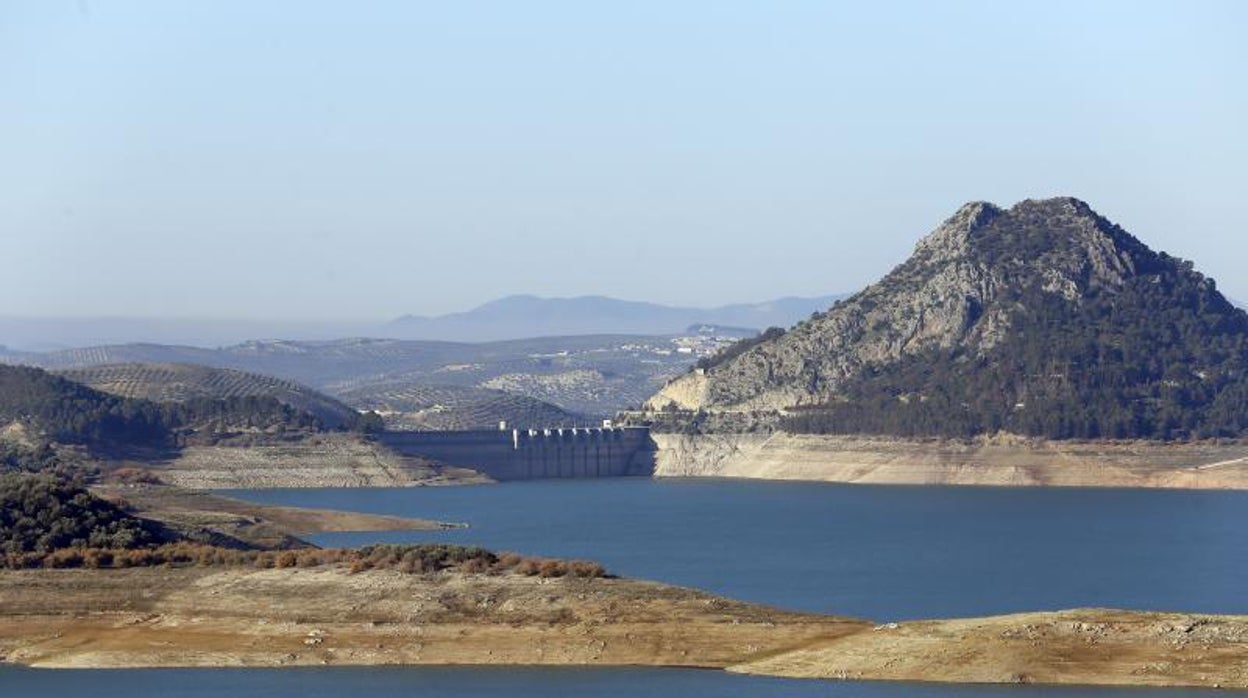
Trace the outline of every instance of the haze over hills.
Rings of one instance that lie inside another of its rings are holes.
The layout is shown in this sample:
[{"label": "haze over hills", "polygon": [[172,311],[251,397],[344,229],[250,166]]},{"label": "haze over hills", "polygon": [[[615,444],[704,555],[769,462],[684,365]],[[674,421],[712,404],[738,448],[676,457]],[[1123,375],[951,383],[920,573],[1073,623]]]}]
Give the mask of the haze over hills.
[{"label": "haze over hills", "polygon": [[358,397],[365,386],[376,385],[384,393],[397,382],[500,389],[553,404],[577,414],[604,416],[640,402],[699,358],[733,341],[700,334],[681,338],[650,336],[609,335],[543,338],[478,344],[446,342],[362,339],[315,342],[281,341],[252,341],[218,349],[148,344],[102,346],[42,353],[0,353],[0,362],[37,366],[53,370],[79,369],[110,364],[142,363],[189,364],[245,371],[297,382],[336,396],[350,389]]},{"label": "haze over hills", "polygon": [[[514,295],[467,312],[432,318],[406,317],[385,325],[159,320],[125,318],[64,320],[0,318],[0,362],[37,366],[53,370],[94,369],[83,380],[102,380],[135,396],[164,393],[180,386],[217,387],[222,375],[177,376],[147,372],[147,383],[132,371],[114,368],[104,372],[94,367],[119,364],[161,364],[226,369],[303,384],[335,396],[349,390],[356,408],[399,399],[391,424],[479,424],[501,420],[549,418],[552,423],[580,422],[638,404],[695,360],[760,327],[793,322],[828,304],[830,299],[785,298],[765,303],[731,305],[713,309],[679,308],[598,297],[551,299]],[[444,413],[424,412],[436,404],[423,405],[424,394],[438,387],[442,394],[453,387],[461,389]],[[357,336],[393,338],[336,339],[348,331]],[[287,332],[292,339],[255,339]],[[222,346],[222,340],[241,338],[247,339]],[[56,350],[30,350],[50,346],[66,346]],[[403,385],[404,395],[394,393],[396,385]],[[480,343],[485,337],[508,339]],[[428,337],[403,341],[392,337]],[[138,337],[149,341],[116,341]]]},{"label": "haze over hills", "polygon": [[515,428],[542,428],[592,425],[595,421],[587,416],[573,413],[552,404],[523,395],[499,390],[469,386],[433,384],[400,380],[360,386],[340,392],[341,399],[359,408],[378,412],[389,429],[436,430],[493,429],[502,421]]},{"label": "haze over hills", "polygon": [[206,348],[225,346],[253,339],[275,337],[303,341],[326,340],[375,334],[379,324],[359,322],[317,322],[242,320],[199,318],[85,317],[34,317],[0,316],[0,353],[7,348],[9,352],[43,352],[85,347],[137,343],[165,344]]},{"label": "haze over hills", "polygon": [[1001,431],[1055,438],[1179,438],[1241,435],[1248,426],[1248,316],[1225,299],[1213,283],[1185,262],[1152,250],[1077,199],[1026,200],[1006,210],[984,202],[969,203],[918,244],[912,257],[878,282],[779,337],[740,346],[671,383],[649,401],[649,407],[745,414],[797,431],[963,436]]},{"label": "haze over hills", "polygon": [[407,339],[433,339],[474,342],[553,336],[597,334],[635,334],[666,335],[682,333],[692,326],[709,325],[759,331],[772,326],[787,327],[815,312],[824,310],[841,295],[809,298],[787,297],[760,303],[737,304],[708,309],[668,306],[652,303],[620,300],[601,296],[586,296],[571,298],[541,298],[530,295],[515,295],[488,303],[466,312],[433,317],[405,316],[390,323],[384,329],[384,335]]},{"label": "haze over hills", "polygon": [[598,296],[541,299],[534,296],[509,296],[467,311],[432,317],[405,316],[389,322],[337,321],[274,321],[197,318],[81,317],[56,318],[0,316],[0,349],[11,352],[43,352],[84,347],[142,343],[211,348],[227,346],[253,340],[325,341],[353,337],[476,342],[587,334],[625,334],[670,335],[685,333],[691,325],[717,325],[744,334],[774,326],[787,326],[829,305],[837,296],[813,298],[788,297],[764,302],[732,305],[709,309],[687,308],[620,300]]},{"label": "haze over hills", "polygon": [[390,429],[440,430],[496,428],[501,420],[518,427],[538,427],[588,425],[594,420],[590,417],[569,412],[549,403],[505,391],[467,386],[429,384],[402,380],[365,384],[341,392],[334,398],[295,382],[250,372],[188,364],[129,363],[56,371],[56,375],[112,395],[158,402],[184,402],[197,399],[225,399],[247,397],[270,397],[298,411],[313,414],[328,428],[345,428],[357,421],[357,411],[378,411]]}]

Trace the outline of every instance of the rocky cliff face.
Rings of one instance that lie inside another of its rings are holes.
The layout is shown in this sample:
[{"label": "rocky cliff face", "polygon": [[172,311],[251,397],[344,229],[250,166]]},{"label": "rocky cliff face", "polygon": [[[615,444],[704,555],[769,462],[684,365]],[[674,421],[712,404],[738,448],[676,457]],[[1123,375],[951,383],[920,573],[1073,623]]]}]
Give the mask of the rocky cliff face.
[{"label": "rocky cliff face", "polygon": [[[1174,296],[1148,302],[1206,317],[1217,316],[1184,340],[1198,341],[1202,332],[1241,332],[1244,322],[1205,278],[1191,270],[1191,265],[1155,252],[1075,198],[1024,201],[1006,210],[981,201],[967,204],[918,243],[911,257],[875,284],[776,339],[761,343],[729,360],[672,381],[646,404],[652,410],[677,408],[710,412],[780,410],[845,402],[848,384],[861,385],[876,373],[917,357],[937,357],[954,368],[990,358],[1004,342],[1019,343],[1043,321],[1029,315],[1036,305],[1057,304],[1056,317],[1075,317],[1095,298],[1096,313],[1113,315],[1114,296],[1130,286],[1132,299],[1151,297],[1153,285]],[[1026,390],[1011,381],[1008,399],[1021,399]],[[1112,327],[1112,332],[1129,334],[1139,328]],[[898,389],[895,396],[903,402],[910,398]]]}]

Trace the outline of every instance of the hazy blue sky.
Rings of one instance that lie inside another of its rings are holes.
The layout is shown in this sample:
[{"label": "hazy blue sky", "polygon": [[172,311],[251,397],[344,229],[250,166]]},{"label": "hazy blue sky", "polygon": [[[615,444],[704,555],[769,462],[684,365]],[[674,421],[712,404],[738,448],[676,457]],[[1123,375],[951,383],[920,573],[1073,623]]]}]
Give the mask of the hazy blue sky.
[{"label": "hazy blue sky", "polygon": [[1156,247],[1193,260],[1230,294],[1248,300],[1248,175],[1248,3],[1240,2],[568,2],[299,2],[1,0],[0,10],[0,314],[96,314],[373,319],[457,310],[509,293],[590,294],[699,305],[856,290],[905,258],[917,240],[965,201],[1075,195]]}]

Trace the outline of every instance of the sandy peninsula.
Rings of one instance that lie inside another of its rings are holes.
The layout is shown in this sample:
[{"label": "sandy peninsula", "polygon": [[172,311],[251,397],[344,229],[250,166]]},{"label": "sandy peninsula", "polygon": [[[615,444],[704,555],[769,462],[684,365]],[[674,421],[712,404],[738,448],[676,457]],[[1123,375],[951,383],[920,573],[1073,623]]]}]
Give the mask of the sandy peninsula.
[{"label": "sandy peninsula", "polygon": [[436,530],[466,527],[464,523],[435,521],[427,519],[337,510],[260,504],[212,493],[169,486],[140,484],[136,485],[104,485],[93,487],[93,493],[113,501],[124,503],[133,514],[182,529],[197,527],[219,530],[264,547],[273,547],[260,538],[263,534],[293,536],[331,532],[366,531]]}]

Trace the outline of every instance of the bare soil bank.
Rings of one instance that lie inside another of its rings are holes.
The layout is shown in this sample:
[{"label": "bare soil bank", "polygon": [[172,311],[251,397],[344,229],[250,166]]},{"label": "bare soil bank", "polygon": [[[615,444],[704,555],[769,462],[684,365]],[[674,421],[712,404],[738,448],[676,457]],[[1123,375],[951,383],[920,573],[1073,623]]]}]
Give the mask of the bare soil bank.
[{"label": "bare soil bank", "polygon": [[1205,489],[1248,489],[1248,443],[1060,442],[1004,436],[982,438],[969,442],[942,440],[916,441],[882,437],[776,434],[652,434],[657,444],[656,475],[672,477],[705,476],[879,484],[934,484],[957,485],[1147,487]]},{"label": "bare soil bank", "polygon": [[1093,609],[1071,611],[1021,614],[988,618],[926,621],[882,626],[838,640],[818,641],[802,649],[731,667],[729,671],[793,677],[898,680],[971,683],[1024,683],[1248,688],[1248,617],[1200,616]]},{"label": "bare soil bank", "polygon": [[874,626],[864,621],[789,612],[726,600],[692,590],[639,581],[455,574],[414,575],[376,570],[353,574],[342,568],[272,569],[126,569],[0,571],[0,659],[41,667],[276,666],[319,664],[512,664],[692,666],[793,677],[940,681],[1248,687],[1248,618],[1088,610]]},{"label": "bare soil bank", "polygon": [[116,570],[44,570],[0,572],[0,653],[7,661],[45,667],[264,666],[339,664],[578,664],[722,667],[864,629],[861,621],[792,613],[720,599],[700,592],[639,581],[447,573],[417,575],[375,570],[353,574],[342,568],[284,569],[144,569]]}]

